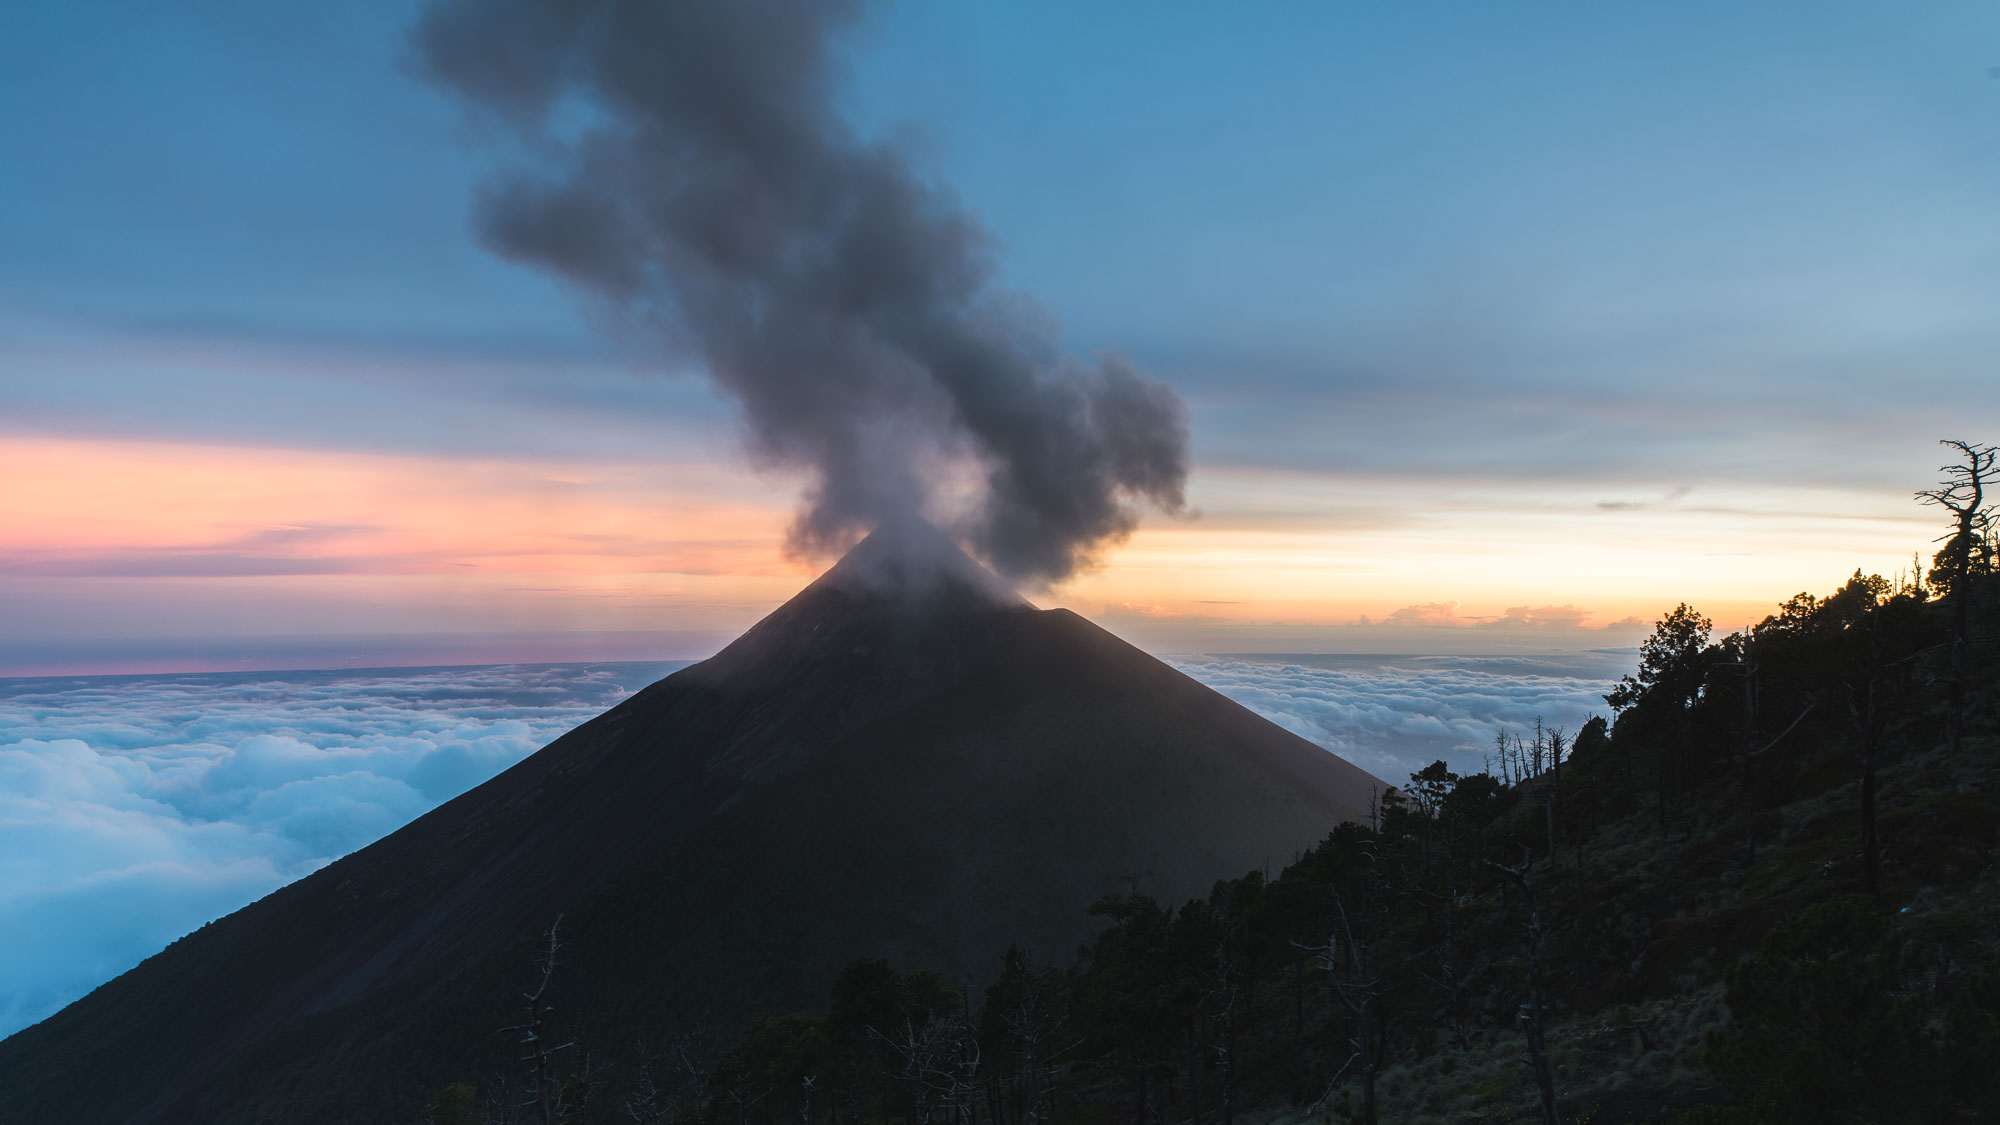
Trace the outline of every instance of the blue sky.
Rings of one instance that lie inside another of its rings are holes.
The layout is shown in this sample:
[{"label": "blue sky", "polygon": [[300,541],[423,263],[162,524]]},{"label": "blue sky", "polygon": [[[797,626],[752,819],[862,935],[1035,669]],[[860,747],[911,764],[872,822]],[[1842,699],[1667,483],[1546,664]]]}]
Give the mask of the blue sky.
[{"label": "blue sky", "polygon": [[[1989,440],[2000,416],[2000,223],[2000,10],[1981,4],[1481,4],[905,4],[877,7],[849,43],[843,106],[865,132],[901,138],[998,236],[1004,281],[1031,297],[1077,355],[1117,348],[1176,387],[1193,411],[1197,525],[1154,520],[1104,569],[1050,595],[1099,616],[1130,605],[1182,624],[1169,647],[1199,647],[1202,557],[1257,571],[1287,593],[1236,626],[1319,630],[1313,644],[1340,647],[1338,629],[1409,606],[1461,602],[1469,618],[1520,606],[1581,606],[1599,625],[1697,596],[1729,618],[1862,565],[1885,570],[1929,538],[1907,495],[1932,480],[1938,436]],[[743,559],[772,558],[797,481],[748,471],[728,402],[613,338],[557,283],[482,250],[468,229],[471,198],[507,147],[413,75],[407,38],[417,4],[17,4],[0,42],[0,442],[129,445],[430,458],[437,474],[477,461],[533,462],[544,476],[613,464],[658,480],[628,510],[697,525],[689,495],[741,488],[770,530],[731,536]],[[36,618],[36,637],[191,634],[183,619],[277,596],[237,574],[195,576],[169,587],[48,577],[55,534],[0,539],[0,607],[71,606]],[[618,612],[726,638],[811,572],[743,563],[729,592],[694,600],[633,578]],[[282,596],[324,608],[287,624],[291,635],[343,633],[355,601],[302,584]],[[575,599],[521,626],[554,634],[615,628]],[[1660,575],[1641,574],[1626,555],[1530,548],[1556,538],[1674,555]],[[423,629],[478,634],[498,605],[486,590]],[[1278,576],[1310,558],[1356,581],[1316,594]],[[96,494],[103,543],[159,550]],[[217,511],[216,527],[287,522],[283,510]],[[1415,515],[1441,494],[1463,539]],[[289,524],[316,527],[328,518],[300,499]],[[58,501],[6,511],[17,526]]]}]

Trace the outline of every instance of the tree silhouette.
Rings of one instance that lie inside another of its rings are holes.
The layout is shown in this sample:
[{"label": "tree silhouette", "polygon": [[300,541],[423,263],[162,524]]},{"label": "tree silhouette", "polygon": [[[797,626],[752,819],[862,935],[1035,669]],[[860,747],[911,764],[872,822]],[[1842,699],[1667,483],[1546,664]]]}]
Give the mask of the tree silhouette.
[{"label": "tree silhouette", "polygon": [[553,1069],[558,1055],[575,1047],[574,1040],[551,1046],[547,1019],[556,1009],[545,1000],[562,947],[557,934],[562,919],[559,915],[544,933],[544,943],[537,956],[541,976],[534,990],[523,994],[527,1016],[523,1023],[502,1028],[502,1033],[521,1032],[523,1037],[519,1041],[527,1052],[520,1060],[528,1066],[528,1084],[521,1107],[533,1110],[544,1125],[574,1116],[580,1109],[573,1084],[558,1077]]},{"label": "tree silhouette", "polygon": [[1987,486],[1994,481],[1997,447],[1947,439],[1939,443],[1957,451],[1963,460],[1939,468],[1944,478],[1938,487],[1915,493],[1920,502],[1944,508],[1952,517],[1952,528],[1938,540],[1943,544],[1934,560],[1930,581],[1951,601],[1952,621],[1947,739],[1954,754],[1960,750],[1964,723],[1965,666],[1974,575],[1992,570],[1992,512],[1985,499]]},{"label": "tree silhouette", "polygon": [[1674,709],[1676,735],[1662,763],[1660,818],[1663,828],[1668,818],[1667,796],[1671,795],[1673,818],[1678,821],[1684,812],[1685,776],[1694,706],[1700,699],[1711,658],[1707,646],[1713,622],[1683,602],[1658,622],[1652,635],[1642,644],[1640,669],[1636,678],[1627,674],[1604,700],[1620,713],[1644,701],[1659,700]]},{"label": "tree silhouette", "polygon": [[1528,999],[1520,1005],[1520,1019],[1525,1037],[1527,1060],[1532,1070],[1538,1093],[1540,1113],[1545,1125],[1557,1125],[1559,1111],[1554,1088],[1553,1075],[1546,1045],[1545,1022],[1547,1007],[1541,964],[1541,947],[1544,929],[1530,876],[1533,864],[1531,853],[1524,846],[1524,862],[1519,868],[1509,867],[1491,860],[1485,866],[1502,874],[1521,890],[1528,914],[1526,929],[1526,948],[1528,975]]}]

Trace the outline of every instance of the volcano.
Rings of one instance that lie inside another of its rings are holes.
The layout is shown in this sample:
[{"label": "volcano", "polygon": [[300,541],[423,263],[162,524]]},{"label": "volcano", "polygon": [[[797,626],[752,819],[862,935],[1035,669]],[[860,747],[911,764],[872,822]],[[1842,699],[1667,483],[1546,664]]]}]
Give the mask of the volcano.
[{"label": "volcano", "polygon": [[1062,960],[1102,924],[1084,908],[1108,891],[1139,891],[1169,903],[1207,895],[1215,880],[1283,866],[1343,820],[1363,818],[1376,779],[1224,698],[1066,610],[1037,610],[926,524],[887,526],[714,657],[669,676],[384,839],[193,933],[45,1021],[0,1043],[0,1121],[407,1121],[431,1089],[514,1065],[515,1045],[494,1029],[514,1021],[536,937],[560,916],[564,951],[554,987],[580,1038],[614,1051],[699,1018],[731,1028],[753,1013],[817,1007],[843,964],[868,955],[975,984],[991,977],[1010,943]]}]

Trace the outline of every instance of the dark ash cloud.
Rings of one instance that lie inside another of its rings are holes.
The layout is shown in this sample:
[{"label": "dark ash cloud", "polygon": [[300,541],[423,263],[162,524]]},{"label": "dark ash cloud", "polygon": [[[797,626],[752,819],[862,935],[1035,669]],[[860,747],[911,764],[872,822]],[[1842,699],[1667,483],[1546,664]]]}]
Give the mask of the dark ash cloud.
[{"label": "dark ash cloud", "polygon": [[[770,467],[805,470],[809,478],[791,544],[806,553],[838,548],[881,521],[916,512],[944,520],[1006,577],[1042,583],[1067,575],[1095,546],[1129,534],[1143,504],[1180,513],[1190,458],[1186,409],[1173,391],[1114,356],[1087,365],[1060,355],[1047,317],[996,284],[992,237],[946,186],[926,177],[898,147],[859,135],[835,109],[835,40],[859,19],[861,4],[823,0],[440,0],[415,32],[419,67],[518,143],[519,161],[485,185],[475,208],[478,234],[497,253],[565,278],[605,312],[613,331],[698,363],[744,410],[753,455]],[[943,512],[938,482],[966,463],[976,466],[977,496]]]}]

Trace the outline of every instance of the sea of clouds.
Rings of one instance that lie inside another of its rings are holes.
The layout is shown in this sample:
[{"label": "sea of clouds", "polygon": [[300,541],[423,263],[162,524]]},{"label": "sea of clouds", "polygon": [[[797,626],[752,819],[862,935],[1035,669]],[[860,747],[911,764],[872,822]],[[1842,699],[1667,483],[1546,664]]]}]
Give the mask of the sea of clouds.
[{"label": "sea of clouds", "polygon": [[[503,769],[679,665],[622,663],[326,672],[280,672],[0,680],[0,950],[0,1036],[32,1024],[163,948],[168,942],[382,836]],[[1394,784],[1438,757],[1475,772],[1497,729],[1531,730],[1536,717],[1573,731],[1632,658],[1615,653],[1544,657],[1174,656],[1171,664]]]},{"label": "sea of clouds", "polygon": [[168,942],[386,834],[498,772],[678,665],[574,664],[359,672],[285,672],[0,680],[0,951],[0,1036],[37,1021],[163,948]]},{"label": "sea of clouds", "polygon": [[1602,695],[1637,662],[1634,653],[1606,651],[1516,656],[1247,655],[1243,656],[1174,655],[1167,662],[1287,729],[1329,749],[1391,784],[1405,784],[1410,773],[1440,759],[1458,773],[1479,773],[1499,731],[1531,736],[1537,720],[1572,735],[1592,714],[1610,714]]}]

